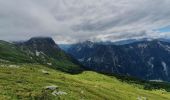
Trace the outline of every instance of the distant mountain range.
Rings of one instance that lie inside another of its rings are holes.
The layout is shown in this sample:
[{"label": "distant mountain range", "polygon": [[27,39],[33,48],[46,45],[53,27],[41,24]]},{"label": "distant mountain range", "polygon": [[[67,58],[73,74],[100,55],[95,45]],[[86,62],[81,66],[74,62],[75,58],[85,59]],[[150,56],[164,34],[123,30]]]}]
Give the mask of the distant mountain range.
[{"label": "distant mountain range", "polygon": [[85,66],[93,70],[104,73],[114,73],[126,75],[131,76],[135,76],[142,79],[149,80],[157,80],[170,81],[170,45],[169,40],[161,39],[162,40],[158,39],[156,40],[152,40],[134,41],[130,43],[118,45],[112,44],[95,43],[93,42],[87,41],[83,43],[78,43],[73,45],[68,49],[68,53],[69,53],[78,60]]}]

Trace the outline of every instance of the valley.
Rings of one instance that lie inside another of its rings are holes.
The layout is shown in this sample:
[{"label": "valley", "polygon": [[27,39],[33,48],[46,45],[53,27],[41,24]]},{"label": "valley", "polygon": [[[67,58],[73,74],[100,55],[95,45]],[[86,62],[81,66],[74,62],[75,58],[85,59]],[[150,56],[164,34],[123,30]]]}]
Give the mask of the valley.
[{"label": "valley", "polygon": [[[139,79],[135,76],[124,75],[119,73],[113,73],[101,72],[97,70],[92,70],[85,66],[79,62],[77,60],[61,49],[58,46],[51,38],[43,38],[39,37],[37,38],[33,38],[27,41],[23,42],[11,43],[3,41],[0,41],[0,100],[78,100],[76,99],[85,100],[166,100],[170,99],[170,84],[167,82],[159,81],[155,82],[154,80],[150,81]],[[105,67],[102,63],[100,67]],[[94,46],[89,45],[91,49]]]}]

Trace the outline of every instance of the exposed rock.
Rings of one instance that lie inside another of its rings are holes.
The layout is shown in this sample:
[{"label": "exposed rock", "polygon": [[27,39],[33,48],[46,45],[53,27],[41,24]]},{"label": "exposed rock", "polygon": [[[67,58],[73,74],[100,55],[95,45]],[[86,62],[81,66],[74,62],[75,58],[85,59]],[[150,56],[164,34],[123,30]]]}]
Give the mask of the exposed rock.
[{"label": "exposed rock", "polygon": [[49,75],[49,72],[44,70],[42,70],[42,73]]},{"label": "exposed rock", "polygon": [[51,90],[54,91],[58,89],[60,87],[53,85],[51,86],[47,86],[43,89],[47,90]]},{"label": "exposed rock", "polygon": [[145,97],[140,96],[136,99],[139,100],[147,100],[147,98]]},{"label": "exposed rock", "polygon": [[84,91],[81,91],[81,94],[84,94]]},{"label": "exposed rock", "polygon": [[0,59],[0,62],[10,62],[10,61],[2,59]]},{"label": "exposed rock", "polygon": [[51,63],[47,63],[47,65],[51,66],[53,64]]},{"label": "exposed rock", "polygon": [[0,65],[0,67],[4,67],[15,68],[19,68],[21,66],[15,65],[2,65],[4,64]]},{"label": "exposed rock", "polygon": [[36,56],[39,56],[41,52],[38,52],[36,49],[36,54],[35,52]]},{"label": "exposed rock", "polygon": [[15,65],[9,65],[10,68],[19,68],[21,66]]},{"label": "exposed rock", "polygon": [[62,91],[56,91],[52,92],[52,95],[56,96],[59,95],[67,95],[67,93]]},{"label": "exposed rock", "polygon": [[131,76],[145,80],[157,80],[157,79],[165,81],[170,81],[170,53],[170,43],[165,42],[157,40],[152,40],[154,41],[142,41],[124,45],[116,45],[108,44],[110,45],[105,45],[98,43],[93,43],[93,46],[91,46],[87,45],[87,42],[79,43],[73,45],[66,51],[74,57],[79,61],[88,69],[96,71],[105,73],[126,75]]},{"label": "exposed rock", "polygon": [[53,95],[56,96],[63,95],[67,95],[67,93],[63,91],[59,91],[59,87],[54,85],[50,86],[47,86],[43,88],[45,89],[43,90],[48,91]]}]

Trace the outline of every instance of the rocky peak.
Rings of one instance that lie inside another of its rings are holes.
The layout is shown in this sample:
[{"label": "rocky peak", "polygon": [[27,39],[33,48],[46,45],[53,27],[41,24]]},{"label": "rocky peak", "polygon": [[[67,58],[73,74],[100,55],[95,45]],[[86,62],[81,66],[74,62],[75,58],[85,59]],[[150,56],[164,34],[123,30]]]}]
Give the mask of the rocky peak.
[{"label": "rocky peak", "polygon": [[36,37],[32,38],[26,42],[29,44],[35,44],[40,45],[44,44],[45,46],[45,44],[52,45],[56,45],[54,40],[52,38],[48,37]]}]

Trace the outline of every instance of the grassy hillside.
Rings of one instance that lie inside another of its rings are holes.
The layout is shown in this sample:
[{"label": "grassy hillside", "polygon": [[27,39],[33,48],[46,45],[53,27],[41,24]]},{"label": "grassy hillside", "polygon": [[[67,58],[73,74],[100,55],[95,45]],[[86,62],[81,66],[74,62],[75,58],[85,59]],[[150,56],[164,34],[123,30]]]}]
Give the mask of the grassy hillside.
[{"label": "grassy hillside", "polygon": [[[50,46],[42,44],[41,43],[42,47],[38,45],[36,46],[28,46],[29,48],[25,50],[23,46],[19,47],[11,43],[0,41],[0,100],[165,100],[170,99],[170,84],[166,83],[162,83],[150,82],[143,81],[132,78],[115,75],[105,75],[89,71],[84,71],[78,63],[68,55],[64,52],[56,48],[55,43],[51,43],[54,44]],[[75,74],[74,75],[66,73],[67,72]],[[75,73],[80,73],[76,75]]]},{"label": "grassy hillside", "polygon": [[[17,99],[26,100],[58,100],[112,100],[165,100],[169,100],[170,98],[170,93],[163,89],[155,90],[157,89],[149,89],[145,90],[145,85],[134,82],[121,81],[121,79],[117,79],[116,77],[103,75],[104,74],[99,74],[94,72],[86,71],[80,74],[74,75],[72,75],[51,69],[47,67],[41,65],[27,64],[17,65],[5,64],[1,63],[0,66],[0,100],[19,100]],[[50,93],[53,91],[46,91],[43,87],[50,86],[54,86],[52,85],[58,86],[60,91],[64,92],[65,93],[61,95],[54,96]]]},{"label": "grassy hillside", "polygon": [[[23,46],[20,47],[15,44],[3,41],[0,40],[0,64],[1,62],[16,63],[32,63],[37,64],[37,63],[48,66],[49,67],[65,72],[72,73],[72,74],[79,73],[83,71],[83,69],[80,64],[70,57],[69,56],[69,55],[62,51],[63,50],[58,51],[53,48],[50,49],[50,47],[47,49],[52,51],[47,51],[54,54],[49,55],[44,52],[38,52],[38,55],[36,55],[36,52],[32,52],[30,49],[22,50],[24,48]],[[64,58],[60,60],[52,57],[51,55],[57,55],[58,58]],[[25,46],[26,49],[27,47],[27,46]],[[45,46],[44,48],[46,48]],[[29,45],[28,47],[29,48]]]},{"label": "grassy hillside", "polygon": [[30,57],[26,55],[27,54],[23,52],[17,48],[14,44],[3,41],[0,40],[0,62],[6,60],[6,61],[19,62],[25,62],[29,63],[30,62],[34,62],[34,61],[30,59]]}]

